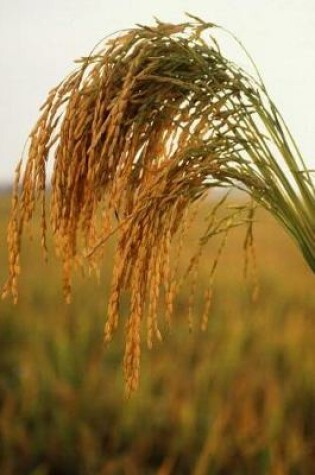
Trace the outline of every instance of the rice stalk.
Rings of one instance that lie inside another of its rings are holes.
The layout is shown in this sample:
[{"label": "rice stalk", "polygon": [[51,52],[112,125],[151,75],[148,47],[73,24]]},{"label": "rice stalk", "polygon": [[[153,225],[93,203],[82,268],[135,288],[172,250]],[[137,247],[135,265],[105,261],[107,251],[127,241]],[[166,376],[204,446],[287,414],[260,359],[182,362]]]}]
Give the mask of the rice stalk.
[{"label": "rice stalk", "polygon": [[[105,342],[110,341],[121,320],[119,308],[122,293],[127,292],[130,297],[129,315],[126,320],[126,343],[124,365],[127,391],[131,392],[138,387],[141,352],[141,322],[146,321],[147,341],[149,348],[161,335],[158,308],[163,297],[166,319],[170,323],[173,310],[173,302],[178,289],[177,274],[171,266],[171,252],[176,236],[187,228],[187,213],[192,206],[204,199],[211,190],[237,188],[248,194],[252,201],[271,212],[295,241],[311,269],[315,272],[315,189],[312,177],[280,113],[271,99],[258,72],[254,78],[223,55],[214,34],[222,28],[189,15],[188,21],[180,24],[168,24],[157,21],[153,27],[141,25],[119,33],[99,44],[88,57],[81,58],[75,71],[50,92],[41,109],[41,114],[31,133],[25,165],[19,163],[13,193],[11,218],[8,227],[9,277],[3,289],[3,296],[11,293],[15,302],[18,298],[17,279],[20,269],[19,259],[22,233],[39,206],[41,216],[41,244],[46,254],[47,195],[49,199],[49,219],[57,254],[62,261],[64,298],[70,300],[72,274],[81,266],[97,272],[105,255],[107,239],[116,233],[117,241],[105,333]],[[205,328],[211,300],[213,277],[229,231],[234,227],[245,223],[248,229],[244,246],[248,260],[254,253],[252,234],[253,206],[226,210],[227,214],[218,219],[217,210],[225,204],[224,198],[210,212],[206,232],[201,236],[200,245],[187,270],[196,285],[196,270],[204,246],[213,235],[222,234],[223,240],[209,274],[210,285],[205,294],[205,310],[201,324]],[[49,158],[54,164],[50,194],[47,193],[46,169]],[[194,296],[192,292],[189,305],[191,310]]]}]

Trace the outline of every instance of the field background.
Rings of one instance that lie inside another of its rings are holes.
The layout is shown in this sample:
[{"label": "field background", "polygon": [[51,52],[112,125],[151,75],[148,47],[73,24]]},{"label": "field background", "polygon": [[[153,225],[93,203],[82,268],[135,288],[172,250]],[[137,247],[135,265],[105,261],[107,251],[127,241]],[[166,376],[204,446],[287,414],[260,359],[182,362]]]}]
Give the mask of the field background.
[{"label": "field background", "polygon": [[[176,301],[174,321],[171,331],[164,331],[164,342],[150,350],[143,348],[140,389],[130,400],[125,401],[122,372],[123,337],[120,333],[107,350],[102,343],[111,262],[110,251],[102,269],[100,286],[93,280],[75,279],[72,305],[63,304],[60,265],[51,257],[47,265],[41,260],[36,223],[32,243],[27,238],[23,243],[22,268],[19,303],[14,307],[9,299],[0,303],[0,475],[23,474],[126,474],[131,475],[240,474],[315,474],[315,305],[314,278],[294,245],[272,218],[260,211],[255,229],[260,286],[259,300],[254,304],[250,297],[250,287],[242,277],[244,229],[231,233],[226,251],[218,268],[213,304],[206,333],[199,330],[198,319],[202,310],[201,297],[206,285],[206,277],[217,243],[210,244],[203,258],[198,281],[194,331],[189,334],[187,322],[187,299],[190,287],[189,281]],[[5,229],[9,211],[9,198],[4,195],[0,199],[0,282],[4,282],[7,271],[6,258]],[[185,241],[185,253],[189,253],[198,229],[197,224]]]}]

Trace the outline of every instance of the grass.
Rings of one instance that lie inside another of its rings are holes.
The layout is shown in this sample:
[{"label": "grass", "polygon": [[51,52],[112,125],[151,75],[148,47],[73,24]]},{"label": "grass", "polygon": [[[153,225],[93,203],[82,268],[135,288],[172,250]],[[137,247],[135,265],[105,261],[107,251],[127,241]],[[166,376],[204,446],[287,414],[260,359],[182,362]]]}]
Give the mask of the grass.
[{"label": "grass", "polygon": [[[106,252],[107,240],[114,234],[119,236],[110,252],[115,254],[104,335],[105,343],[110,342],[120,325],[125,325],[124,371],[127,394],[138,389],[143,339],[149,348],[162,338],[159,310],[160,300],[164,301],[166,323],[170,326],[180,281],[176,261],[181,249],[185,250],[185,233],[189,212],[215,189],[242,189],[251,199],[251,204],[233,208],[225,207],[226,215],[218,214],[218,209],[226,205],[224,198],[217,207],[211,208],[195,254],[184,274],[184,281],[192,275],[192,285],[188,302],[190,327],[192,326],[194,301],[199,284],[198,271],[204,247],[213,236],[223,235],[215,260],[209,270],[209,285],[205,292],[201,326],[206,327],[212,297],[214,276],[230,230],[242,224],[248,226],[245,241],[246,266],[252,261],[253,298],[257,293],[253,228],[255,207],[260,204],[278,220],[299,248],[310,268],[315,271],[315,189],[312,177],[280,113],[271,99],[253,61],[249,58],[256,71],[255,78],[226,58],[214,36],[221,28],[189,15],[188,22],[175,25],[157,22],[153,27],[139,25],[100,43],[89,56],[80,59],[78,68],[51,91],[41,109],[40,116],[29,137],[25,163],[18,163],[12,198],[12,209],[8,229],[9,273],[2,295],[12,294],[15,303],[18,297],[18,277],[21,271],[20,254],[23,233],[32,220],[36,207],[40,207],[41,225],[40,237],[43,250],[47,254],[46,231],[50,223],[56,252],[62,263],[64,299],[70,300],[73,274],[77,272],[98,273]],[[54,160],[51,193],[47,194],[46,165],[49,158]],[[124,319],[120,310],[127,305],[129,309]],[[46,199],[49,203],[48,221]]]},{"label": "grass", "polygon": [[[2,303],[0,326],[3,353],[0,359],[0,469],[3,474],[103,473],[212,474],[314,474],[315,373],[313,345],[315,304],[311,271],[315,271],[315,191],[313,179],[281,115],[270,98],[253,61],[256,79],[225,58],[213,34],[220,27],[191,16],[187,22],[175,26],[157,21],[155,27],[139,26],[99,44],[88,57],[80,59],[78,68],[49,93],[26,149],[26,161],[17,165],[7,237],[9,270],[2,296],[11,294],[17,307]],[[47,268],[40,267],[38,249],[33,243],[21,245],[25,230],[41,242]],[[55,160],[51,188],[47,193],[46,164],[49,158]],[[234,188],[250,196],[250,203],[221,193]],[[141,360],[143,369],[138,396],[124,402],[123,384],[129,397],[139,386]],[[107,345],[118,334],[105,353],[101,344],[102,323],[107,312],[104,336]],[[9,214],[7,197],[1,201],[1,221]],[[266,209],[293,240],[289,241],[274,221],[267,221]],[[58,283],[62,276],[67,307],[62,303]],[[22,267],[25,271],[18,302],[18,277]],[[264,265],[259,273],[256,255],[263,255]],[[97,277],[87,284],[79,273]],[[124,378],[116,370],[123,358]],[[302,254],[298,256],[292,246],[293,242]],[[240,283],[243,272],[248,286]],[[56,257],[47,252],[54,246]],[[255,218],[258,235],[254,240]]]},{"label": "grass", "polygon": [[[21,258],[24,271],[18,305],[2,300],[0,314],[0,471],[2,475],[87,474],[160,474],[249,474],[292,474],[311,475],[315,469],[315,361],[314,357],[315,305],[313,276],[291,241],[275,221],[266,213],[258,211],[255,238],[257,250],[260,286],[259,300],[254,304],[251,298],[251,284],[245,285],[242,278],[244,229],[233,229],[218,268],[208,326],[205,332],[200,332],[199,321],[204,302],[203,293],[208,284],[209,266],[215,256],[219,238],[206,248],[202,261],[192,316],[192,332],[187,327],[190,280],[182,288],[174,305],[173,319],[177,322],[169,329],[163,327],[165,344],[157,344],[142,353],[141,383],[137,395],[126,401],[124,397],[124,381],[120,370],[124,335],[121,330],[105,351],[102,334],[112,268],[112,257],[109,251],[101,269],[101,285],[77,276],[74,283],[72,304],[64,306],[60,283],[61,267],[51,252],[47,265],[43,263],[37,239],[41,218],[34,219],[34,242],[25,240]],[[196,223],[188,232],[182,257],[188,260],[199,232],[199,225],[208,209],[208,202]],[[6,257],[5,234],[0,233],[0,281],[6,278]],[[5,229],[9,208],[9,199],[2,197],[0,201],[0,228]],[[126,303],[122,313],[129,311]]]}]

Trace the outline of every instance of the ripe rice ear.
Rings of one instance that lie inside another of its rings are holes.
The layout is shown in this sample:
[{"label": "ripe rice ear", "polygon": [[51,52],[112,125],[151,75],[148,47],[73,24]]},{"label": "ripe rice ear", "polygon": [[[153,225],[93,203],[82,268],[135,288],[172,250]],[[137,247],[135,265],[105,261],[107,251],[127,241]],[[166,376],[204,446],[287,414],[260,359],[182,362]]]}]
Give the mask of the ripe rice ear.
[{"label": "ripe rice ear", "polygon": [[[124,363],[127,392],[134,391],[138,385],[141,350],[141,326],[146,321],[148,347],[162,337],[158,319],[159,302],[164,294],[166,320],[171,321],[174,298],[178,290],[177,278],[171,265],[171,252],[175,237],[189,226],[189,211],[214,189],[239,189],[248,194],[255,205],[261,205],[273,214],[295,241],[311,269],[315,272],[315,189],[312,177],[280,113],[270,98],[258,72],[255,78],[230,61],[222,53],[213,34],[222,28],[189,15],[188,21],[177,25],[158,22],[153,26],[141,26],[122,32],[99,44],[90,55],[79,60],[77,69],[51,91],[42,107],[39,119],[31,133],[25,166],[18,165],[13,194],[11,218],[8,229],[9,275],[2,294],[11,293],[16,302],[21,238],[25,225],[31,220],[37,202],[41,208],[42,245],[46,253],[46,167],[48,158],[55,162],[51,183],[49,218],[57,253],[62,261],[65,299],[70,300],[72,272],[79,266],[88,265],[90,269],[98,269],[104,256],[106,240],[114,233],[118,236],[104,341],[110,341],[120,322],[119,303],[123,291],[130,293],[130,312],[126,324],[126,345]],[[201,236],[200,245],[187,270],[196,283],[196,271],[203,247],[213,235],[222,234],[223,240],[209,276],[212,282],[229,230],[244,223],[248,230],[245,242],[246,255],[254,257],[252,230],[254,205],[226,210],[227,214],[218,219],[217,210],[226,204],[223,198],[210,212],[206,232]],[[212,291],[210,287],[205,294],[205,314],[201,319],[205,328]],[[189,306],[193,305],[193,291]]]}]

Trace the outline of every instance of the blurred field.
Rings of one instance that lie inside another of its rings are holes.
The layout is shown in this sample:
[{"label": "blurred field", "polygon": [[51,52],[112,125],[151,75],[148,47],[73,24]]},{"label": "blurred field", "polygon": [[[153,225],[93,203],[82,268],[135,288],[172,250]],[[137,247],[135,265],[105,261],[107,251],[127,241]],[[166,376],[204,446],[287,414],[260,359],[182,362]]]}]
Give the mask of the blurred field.
[{"label": "blurred field", "polygon": [[[204,333],[199,330],[198,321],[202,308],[198,300],[195,309],[195,326],[189,334],[186,318],[189,283],[177,300],[173,329],[165,334],[164,343],[143,351],[140,391],[130,400],[125,401],[121,365],[123,346],[121,334],[106,351],[102,343],[111,257],[104,264],[100,286],[93,280],[75,279],[72,305],[63,304],[59,265],[52,258],[46,266],[41,259],[35,225],[33,242],[24,241],[19,303],[15,308],[9,300],[0,303],[0,475],[23,474],[126,474],[130,475],[205,474],[276,474],[315,474],[315,277],[307,268],[296,248],[274,221],[260,212],[256,232],[260,287],[259,301],[252,304],[249,288],[242,276],[244,229],[232,233],[218,272],[208,330]],[[5,230],[10,200],[4,196],[0,200],[0,282],[4,281],[6,274]],[[198,281],[197,295],[201,296],[206,286],[205,277],[213,255],[210,248],[202,260],[201,276]],[[185,252],[189,252],[194,232],[185,241]]]}]

